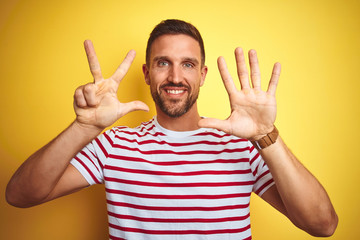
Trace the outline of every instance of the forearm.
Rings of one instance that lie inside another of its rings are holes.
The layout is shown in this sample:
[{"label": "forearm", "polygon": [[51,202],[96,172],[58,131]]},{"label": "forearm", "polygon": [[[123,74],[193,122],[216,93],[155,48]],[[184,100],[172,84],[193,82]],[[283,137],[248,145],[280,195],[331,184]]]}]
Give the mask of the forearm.
[{"label": "forearm", "polygon": [[282,201],[286,209],[288,216],[297,226],[314,235],[331,235],[331,233],[325,233],[335,230],[337,222],[337,216],[329,198],[325,190],[315,177],[303,166],[291,152],[279,136],[277,142],[261,151],[261,154],[268,166],[272,174]]},{"label": "forearm", "polygon": [[15,173],[9,182],[6,191],[6,195],[8,202],[15,206],[24,207],[35,205],[42,202],[52,191],[68,166],[70,161],[83,147],[98,135],[101,131],[95,128],[87,128],[79,124],[75,121],[66,129],[52,141],[36,152],[25,161]]}]

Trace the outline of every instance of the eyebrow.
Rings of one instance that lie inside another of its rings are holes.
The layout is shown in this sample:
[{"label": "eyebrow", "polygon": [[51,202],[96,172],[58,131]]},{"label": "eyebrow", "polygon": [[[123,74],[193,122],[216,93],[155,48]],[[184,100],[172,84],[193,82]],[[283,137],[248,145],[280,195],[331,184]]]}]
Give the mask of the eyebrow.
[{"label": "eyebrow", "polygon": [[160,60],[169,60],[168,57],[164,56],[156,56],[158,57],[154,57],[153,61],[156,62]]},{"label": "eyebrow", "polygon": [[186,57],[182,59],[184,60],[182,61],[187,61],[195,63],[197,66],[199,63],[199,61],[195,58]]}]

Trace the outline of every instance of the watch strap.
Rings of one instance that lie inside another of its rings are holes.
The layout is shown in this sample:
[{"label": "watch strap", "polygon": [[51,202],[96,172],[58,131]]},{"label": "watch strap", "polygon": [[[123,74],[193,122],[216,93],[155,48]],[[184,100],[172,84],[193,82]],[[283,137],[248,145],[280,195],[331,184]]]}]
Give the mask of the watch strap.
[{"label": "watch strap", "polygon": [[277,139],[279,134],[278,130],[274,125],[274,129],[272,131],[262,138],[258,140],[252,141],[251,142],[257,150],[260,150],[265,148],[271,145],[276,142]]}]

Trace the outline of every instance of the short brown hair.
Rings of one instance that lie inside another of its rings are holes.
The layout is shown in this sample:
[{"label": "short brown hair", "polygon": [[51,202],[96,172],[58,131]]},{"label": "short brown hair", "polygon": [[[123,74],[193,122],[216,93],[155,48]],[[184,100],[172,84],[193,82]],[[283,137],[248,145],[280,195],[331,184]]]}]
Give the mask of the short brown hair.
[{"label": "short brown hair", "polygon": [[146,64],[149,65],[150,59],[151,47],[154,40],[163,35],[170,34],[174,35],[179,34],[184,34],[189,36],[193,38],[199,43],[201,52],[201,64],[204,65],[205,63],[205,53],[203,40],[200,33],[197,29],[196,27],[189,23],[181,20],[175,19],[167,19],[169,20],[164,20],[155,27],[151,33],[147,43],[146,54]]}]

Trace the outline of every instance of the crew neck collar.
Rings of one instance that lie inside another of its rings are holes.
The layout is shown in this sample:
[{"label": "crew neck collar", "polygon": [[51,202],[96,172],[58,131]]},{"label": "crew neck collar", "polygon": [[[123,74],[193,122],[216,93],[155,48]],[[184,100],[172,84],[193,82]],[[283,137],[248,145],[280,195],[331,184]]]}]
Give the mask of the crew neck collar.
[{"label": "crew neck collar", "polygon": [[166,135],[171,137],[180,138],[186,137],[197,134],[201,132],[204,132],[206,128],[200,128],[195,130],[189,131],[176,131],[170,130],[165,128],[160,125],[157,119],[157,116],[154,116],[154,124],[156,128],[158,128],[159,131],[164,133]]}]

